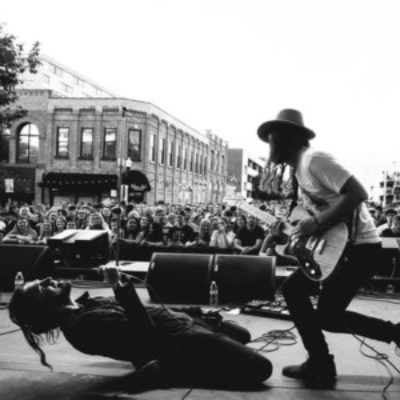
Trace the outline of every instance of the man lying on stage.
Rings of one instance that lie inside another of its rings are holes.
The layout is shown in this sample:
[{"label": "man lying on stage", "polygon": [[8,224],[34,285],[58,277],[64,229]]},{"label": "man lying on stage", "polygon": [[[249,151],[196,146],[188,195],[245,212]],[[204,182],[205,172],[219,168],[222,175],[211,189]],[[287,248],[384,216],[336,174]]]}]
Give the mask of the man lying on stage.
[{"label": "man lying on stage", "polygon": [[40,356],[41,363],[45,366],[50,367],[40,346],[42,333],[48,341],[54,340],[61,331],[69,343],[78,350],[84,353],[109,357],[132,362],[137,371],[133,376],[131,389],[136,391],[139,384],[139,390],[160,386],[202,386],[206,385],[226,387],[234,385],[247,387],[260,384],[272,374],[272,365],[270,361],[245,345],[251,338],[247,330],[235,324],[220,320],[215,324],[208,323],[200,318],[174,311],[163,306],[143,306],[133,284],[122,284],[119,270],[114,267],[103,268],[104,277],[113,287],[115,298],[90,297],[88,291],[74,301],[71,295],[71,284],[50,278],[28,282],[22,287],[16,288],[9,305],[10,319],[20,326],[28,343]]}]

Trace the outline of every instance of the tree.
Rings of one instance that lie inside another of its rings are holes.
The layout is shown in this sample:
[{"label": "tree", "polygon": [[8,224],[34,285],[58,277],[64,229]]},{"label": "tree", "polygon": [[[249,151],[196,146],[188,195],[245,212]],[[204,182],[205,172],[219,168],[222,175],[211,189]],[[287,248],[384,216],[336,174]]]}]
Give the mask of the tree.
[{"label": "tree", "polygon": [[6,32],[4,28],[4,24],[0,24],[0,131],[11,126],[12,122],[25,116],[27,112],[21,106],[11,107],[17,100],[16,86],[22,83],[21,75],[28,69],[32,74],[37,72],[37,68],[40,64],[39,57],[39,42],[35,42],[27,54],[25,52],[24,44],[18,43],[15,36]]}]

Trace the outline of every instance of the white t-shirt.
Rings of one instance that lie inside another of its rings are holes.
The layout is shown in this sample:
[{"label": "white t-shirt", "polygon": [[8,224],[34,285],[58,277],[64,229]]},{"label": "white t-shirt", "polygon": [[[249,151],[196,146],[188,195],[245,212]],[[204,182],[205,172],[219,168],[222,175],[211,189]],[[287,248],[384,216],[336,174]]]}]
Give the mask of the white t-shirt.
[{"label": "white t-shirt", "polygon": [[[345,183],[353,175],[344,167],[331,155],[325,152],[316,150],[310,147],[303,152],[296,173],[296,177],[300,186],[299,195],[299,203],[305,208],[317,214],[326,209],[336,202],[340,195],[340,191]],[[353,221],[353,229],[356,228],[353,239],[355,244],[370,243],[378,243],[380,239],[374,222],[365,204],[362,203],[357,214],[357,221]]]},{"label": "white t-shirt", "polygon": [[210,244],[211,246],[219,248],[228,248],[232,246],[235,235],[232,231],[227,232],[223,234],[221,234],[218,230],[214,230],[211,237]]}]

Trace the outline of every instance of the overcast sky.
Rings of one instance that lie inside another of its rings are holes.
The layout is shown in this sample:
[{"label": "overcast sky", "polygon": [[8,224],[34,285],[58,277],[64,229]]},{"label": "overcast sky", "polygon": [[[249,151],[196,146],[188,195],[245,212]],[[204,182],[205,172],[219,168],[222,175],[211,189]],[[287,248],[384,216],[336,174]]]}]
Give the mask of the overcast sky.
[{"label": "overcast sky", "polygon": [[241,147],[258,156],[267,156],[268,146],[257,138],[256,129],[263,121],[274,119],[281,108],[296,108],[302,111],[306,125],[318,133],[313,146],[332,152],[360,178],[368,188],[384,169],[393,168],[395,161],[400,168],[400,137],[399,133],[400,101],[400,2],[396,0],[133,0],[94,1],[0,0],[0,21],[7,23],[6,29],[27,44],[40,40],[42,52],[80,72],[125,97],[152,102],[199,131],[210,129],[229,142],[231,147]]}]

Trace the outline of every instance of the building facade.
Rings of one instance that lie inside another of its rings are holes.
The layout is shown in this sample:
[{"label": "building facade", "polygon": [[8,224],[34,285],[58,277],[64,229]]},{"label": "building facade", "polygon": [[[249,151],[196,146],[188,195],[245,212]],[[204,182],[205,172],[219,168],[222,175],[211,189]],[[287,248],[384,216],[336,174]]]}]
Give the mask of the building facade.
[{"label": "building facade", "polygon": [[103,97],[108,98],[113,97],[117,97],[117,94],[77,72],[57,61],[45,55],[40,55],[39,59],[41,63],[37,69],[37,73],[31,74],[28,69],[21,77],[23,83],[17,89],[31,89],[52,90],[54,94],[60,97]]},{"label": "building facade", "polygon": [[382,178],[379,182],[379,185],[377,191],[379,202],[382,207],[386,207],[391,206],[396,208],[400,206],[400,171],[394,171],[389,174],[389,171],[384,171],[382,174]]},{"label": "building facade", "polygon": [[229,182],[235,184],[236,188],[235,193],[243,198],[250,199],[255,198],[255,196],[253,184],[256,177],[261,174],[265,167],[266,161],[258,157],[253,156],[248,152],[242,149],[233,148],[228,150],[228,176]]},{"label": "building facade", "polygon": [[98,202],[111,195],[116,196],[120,188],[121,178],[129,163],[130,170],[139,171],[147,176],[152,190],[145,194],[145,200],[149,205],[161,201],[167,203],[196,203],[221,202],[225,194],[228,170],[228,143],[210,132],[204,135],[152,104],[123,98],[63,97],[48,89],[20,89],[19,94],[19,104],[29,112],[24,118],[16,122],[10,129],[0,132],[0,195],[3,201],[9,198],[21,200],[53,203],[87,201]]}]

